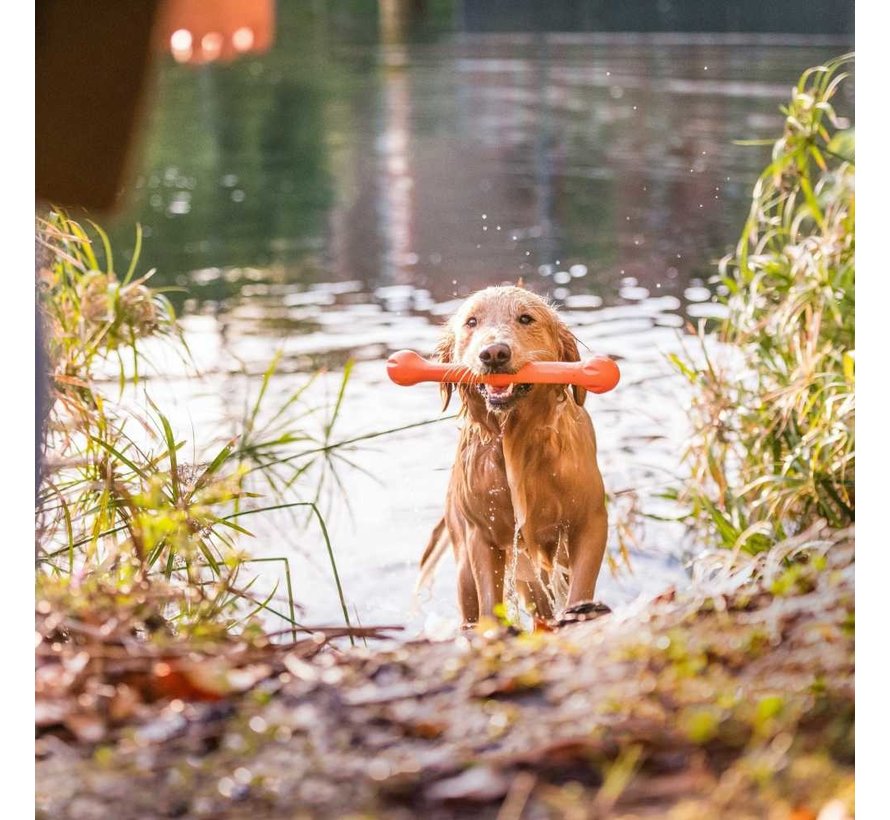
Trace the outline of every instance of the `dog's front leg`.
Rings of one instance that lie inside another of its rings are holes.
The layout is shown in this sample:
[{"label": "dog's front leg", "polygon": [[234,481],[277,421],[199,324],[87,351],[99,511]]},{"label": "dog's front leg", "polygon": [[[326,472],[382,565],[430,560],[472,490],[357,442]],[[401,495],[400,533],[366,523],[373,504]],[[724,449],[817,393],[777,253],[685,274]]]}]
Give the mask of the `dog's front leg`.
[{"label": "dog's front leg", "polygon": [[479,604],[479,615],[484,616],[494,616],[495,606],[503,602],[503,593],[505,562],[505,552],[489,540],[480,528],[470,527],[467,536],[467,550],[477,591]]},{"label": "dog's front leg", "polygon": [[463,549],[457,559],[458,602],[464,625],[475,624],[479,619],[479,598],[472,566],[470,562],[467,549]]},{"label": "dog's front leg", "polygon": [[570,609],[575,605],[592,601],[605,550],[607,537],[607,513],[603,504],[579,526],[569,532],[567,547],[568,551],[570,581],[566,608]]}]

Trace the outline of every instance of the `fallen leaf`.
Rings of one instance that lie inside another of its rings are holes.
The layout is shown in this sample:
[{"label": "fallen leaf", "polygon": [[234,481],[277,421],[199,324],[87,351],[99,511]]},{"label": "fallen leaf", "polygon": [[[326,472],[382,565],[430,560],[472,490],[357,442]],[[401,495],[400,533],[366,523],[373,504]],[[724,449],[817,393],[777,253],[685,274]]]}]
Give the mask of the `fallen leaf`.
[{"label": "fallen leaf", "polygon": [[426,795],[430,800],[445,802],[457,802],[462,801],[482,803],[492,802],[503,798],[509,788],[509,784],[507,780],[501,773],[489,766],[480,766],[470,768],[456,776],[441,780],[431,785],[426,791]]},{"label": "fallen leaf", "polygon": [[71,731],[80,742],[90,744],[97,743],[105,737],[106,731],[105,723],[97,713],[74,713],[67,716],[64,721],[64,725]]},{"label": "fallen leaf", "polygon": [[45,728],[45,727],[62,723],[72,710],[72,705],[69,701],[51,700],[46,700],[40,699],[35,702],[35,725],[39,728]]}]

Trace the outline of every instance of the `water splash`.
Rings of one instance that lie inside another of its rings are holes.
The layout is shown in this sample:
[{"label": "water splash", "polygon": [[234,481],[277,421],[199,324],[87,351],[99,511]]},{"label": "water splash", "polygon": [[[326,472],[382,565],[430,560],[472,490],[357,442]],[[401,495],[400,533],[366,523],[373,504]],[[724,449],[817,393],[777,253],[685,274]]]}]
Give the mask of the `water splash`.
[{"label": "water splash", "polygon": [[557,548],[553,561],[553,570],[550,577],[550,582],[546,587],[553,613],[557,613],[565,607],[568,597],[568,567],[569,563],[568,556],[568,527],[564,524],[559,527]]},{"label": "water splash", "polygon": [[535,563],[536,578],[548,601],[551,611],[555,615],[564,607],[568,597],[568,561],[567,530],[565,526],[559,526],[557,548],[554,555],[552,570],[546,577],[539,563]]},{"label": "water splash", "polygon": [[538,583],[546,596],[552,612],[556,613],[556,599],[551,590],[549,579],[545,577],[540,564],[535,564],[535,572]]},{"label": "water splash", "polygon": [[[531,561],[538,584],[546,597],[552,613],[556,614],[565,606],[568,596],[568,545],[567,530],[565,526],[560,526],[557,547],[554,557],[552,572],[546,576],[539,562]],[[510,558],[504,583],[504,600],[507,616],[511,623],[519,624],[521,612],[517,581],[519,553],[520,528],[516,525]]]},{"label": "water splash", "polygon": [[520,611],[519,596],[517,586],[517,579],[519,552],[520,528],[517,524],[514,530],[514,535],[510,560],[504,583],[505,587],[504,594],[507,616],[511,623],[519,625],[520,619]]}]

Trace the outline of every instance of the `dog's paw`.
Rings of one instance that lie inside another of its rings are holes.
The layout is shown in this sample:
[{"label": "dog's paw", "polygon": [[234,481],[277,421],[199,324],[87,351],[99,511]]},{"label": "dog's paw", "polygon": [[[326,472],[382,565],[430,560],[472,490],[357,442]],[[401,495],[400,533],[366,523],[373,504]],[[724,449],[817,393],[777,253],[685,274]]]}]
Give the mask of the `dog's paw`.
[{"label": "dog's paw", "polygon": [[593,620],[607,614],[611,613],[612,609],[603,603],[592,601],[589,601],[576,604],[563,610],[555,619],[554,624],[560,627],[570,624]]}]

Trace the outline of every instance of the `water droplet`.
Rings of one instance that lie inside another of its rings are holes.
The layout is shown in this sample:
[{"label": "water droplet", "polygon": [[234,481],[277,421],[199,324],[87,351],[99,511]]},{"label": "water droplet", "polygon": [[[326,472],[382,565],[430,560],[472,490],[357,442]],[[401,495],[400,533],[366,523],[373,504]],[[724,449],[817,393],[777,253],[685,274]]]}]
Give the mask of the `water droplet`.
[{"label": "water droplet", "polygon": [[647,288],[636,286],[628,286],[620,289],[619,294],[620,297],[629,301],[638,301],[646,298],[649,296],[649,292]]},{"label": "water droplet", "polygon": [[695,286],[684,289],[684,293],[685,298],[692,302],[703,302],[709,300],[711,296],[710,292],[707,288],[699,286]]}]

